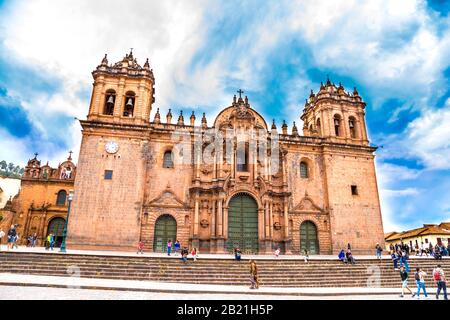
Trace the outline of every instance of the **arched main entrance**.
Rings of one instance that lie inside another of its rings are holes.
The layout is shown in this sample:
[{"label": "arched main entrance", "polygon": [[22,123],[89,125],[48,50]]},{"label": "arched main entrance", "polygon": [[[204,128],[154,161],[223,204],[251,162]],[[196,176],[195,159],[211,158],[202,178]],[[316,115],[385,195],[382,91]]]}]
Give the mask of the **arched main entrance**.
[{"label": "arched main entrance", "polygon": [[256,201],[250,196],[246,194],[237,194],[229,201],[228,218],[228,237],[227,246],[229,251],[231,251],[238,247],[244,253],[258,253],[258,207]]},{"label": "arched main entrance", "polygon": [[65,225],[65,219],[60,217],[56,217],[51,220],[48,225],[46,237],[51,233],[53,233],[55,242],[55,247],[60,247],[63,237],[63,233]]},{"label": "arched main entrance", "polygon": [[167,243],[169,239],[175,244],[177,233],[177,227],[176,220],[170,215],[161,215],[157,220],[155,224],[154,235],[153,252],[167,252]]},{"label": "arched main entrance", "polygon": [[310,254],[318,254],[319,252],[319,246],[317,234],[317,229],[315,225],[315,224],[310,221],[305,221],[301,224],[300,231],[300,244],[301,252],[302,254],[306,248]]}]

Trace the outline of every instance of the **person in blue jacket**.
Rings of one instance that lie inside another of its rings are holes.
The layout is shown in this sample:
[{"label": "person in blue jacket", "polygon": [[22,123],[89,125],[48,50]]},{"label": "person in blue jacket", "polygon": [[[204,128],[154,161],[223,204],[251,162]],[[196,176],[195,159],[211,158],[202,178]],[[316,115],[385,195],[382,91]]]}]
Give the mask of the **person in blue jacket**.
[{"label": "person in blue jacket", "polygon": [[345,262],[345,253],[343,249],[339,252],[338,257],[338,259],[343,262]]}]

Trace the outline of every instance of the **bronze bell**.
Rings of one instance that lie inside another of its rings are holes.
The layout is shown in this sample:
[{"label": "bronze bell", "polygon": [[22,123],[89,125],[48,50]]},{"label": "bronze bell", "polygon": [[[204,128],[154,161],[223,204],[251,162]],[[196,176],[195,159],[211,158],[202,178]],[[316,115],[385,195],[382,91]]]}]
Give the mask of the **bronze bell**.
[{"label": "bronze bell", "polygon": [[112,95],[110,95],[107,101],[108,106],[109,105],[113,105],[114,104],[114,100]]},{"label": "bronze bell", "polygon": [[131,98],[129,98],[127,103],[126,106],[129,107],[133,107],[133,103]]}]

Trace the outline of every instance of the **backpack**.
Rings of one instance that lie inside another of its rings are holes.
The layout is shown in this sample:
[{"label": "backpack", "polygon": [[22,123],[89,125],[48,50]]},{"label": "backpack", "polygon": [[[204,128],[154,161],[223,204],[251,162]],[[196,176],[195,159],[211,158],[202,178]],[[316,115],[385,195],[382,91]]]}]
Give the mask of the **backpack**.
[{"label": "backpack", "polygon": [[420,281],[420,276],[418,272],[416,272],[414,278],[415,276],[415,280],[417,281]]},{"label": "backpack", "polygon": [[438,270],[434,270],[433,275],[434,280],[436,281],[440,281],[441,279],[441,278],[440,274]]}]

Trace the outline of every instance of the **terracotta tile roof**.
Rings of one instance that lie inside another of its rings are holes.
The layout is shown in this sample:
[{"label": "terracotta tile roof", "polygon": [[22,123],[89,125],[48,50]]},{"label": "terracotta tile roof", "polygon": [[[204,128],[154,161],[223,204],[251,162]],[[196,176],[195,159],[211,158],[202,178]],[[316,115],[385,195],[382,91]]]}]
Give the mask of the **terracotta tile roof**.
[{"label": "terracotta tile roof", "polygon": [[450,222],[443,222],[438,226],[444,229],[450,230]]},{"label": "terracotta tile roof", "polygon": [[404,231],[399,233],[393,232],[385,234],[385,240],[390,241],[410,238],[419,236],[428,235],[439,235],[450,236],[450,229],[445,228],[441,225],[448,225],[450,228],[450,223],[441,223],[440,225],[430,224],[426,224],[422,227],[410,230]]},{"label": "terracotta tile roof", "polygon": [[389,240],[387,239],[397,234],[397,232],[387,232],[389,233],[385,233],[384,236],[385,240]]}]

